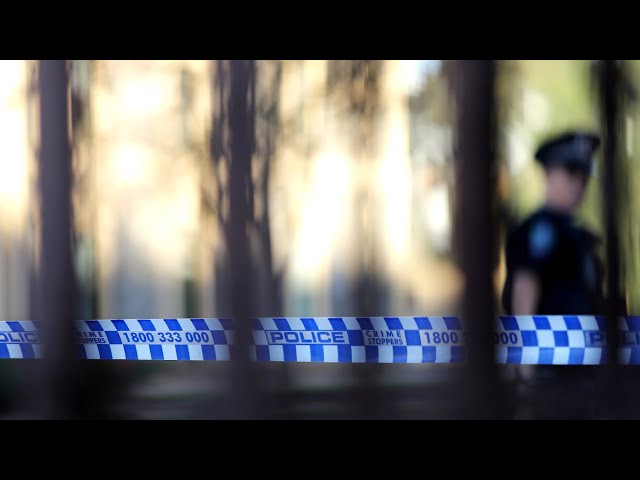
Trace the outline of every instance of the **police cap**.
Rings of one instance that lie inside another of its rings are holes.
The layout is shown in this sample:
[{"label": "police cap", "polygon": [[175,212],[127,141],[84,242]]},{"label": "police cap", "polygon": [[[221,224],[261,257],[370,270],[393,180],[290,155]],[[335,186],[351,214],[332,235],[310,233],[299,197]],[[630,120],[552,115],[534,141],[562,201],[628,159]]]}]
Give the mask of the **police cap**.
[{"label": "police cap", "polygon": [[588,132],[573,131],[562,134],[544,142],[535,153],[535,158],[546,168],[553,165],[560,165],[572,170],[581,170],[588,174],[592,172],[592,158],[595,151],[600,144],[600,140],[598,136]]}]

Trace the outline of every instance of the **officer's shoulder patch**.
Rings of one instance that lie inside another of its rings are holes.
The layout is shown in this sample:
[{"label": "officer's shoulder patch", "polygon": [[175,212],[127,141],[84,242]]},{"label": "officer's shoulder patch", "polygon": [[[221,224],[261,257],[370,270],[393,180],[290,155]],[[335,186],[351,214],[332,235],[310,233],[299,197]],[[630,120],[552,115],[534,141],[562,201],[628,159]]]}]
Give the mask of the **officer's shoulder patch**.
[{"label": "officer's shoulder patch", "polygon": [[540,259],[546,257],[551,253],[556,243],[556,234],[553,224],[547,220],[543,219],[539,219],[532,223],[529,230],[528,239],[528,243],[530,254],[533,258]]}]

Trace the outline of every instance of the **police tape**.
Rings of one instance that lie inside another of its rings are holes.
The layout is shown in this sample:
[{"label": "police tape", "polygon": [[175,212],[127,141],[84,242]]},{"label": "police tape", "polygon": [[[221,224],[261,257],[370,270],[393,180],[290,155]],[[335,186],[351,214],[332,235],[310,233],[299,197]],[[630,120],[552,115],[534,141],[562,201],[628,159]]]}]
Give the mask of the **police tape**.
[{"label": "police tape", "polygon": [[[451,316],[417,317],[308,317],[260,318],[251,320],[252,342],[249,353],[255,361],[279,362],[420,363],[459,363],[465,361],[467,333],[460,318]],[[75,327],[75,347],[80,358],[102,360],[159,360],[230,361],[235,352],[233,320],[220,318],[173,318],[169,319],[118,319],[77,321]],[[498,319],[493,336],[497,364],[516,364],[597,365],[608,362],[607,336],[604,316],[503,316]],[[0,358],[11,359],[42,358],[41,332],[36,321],[0,321]],[[628,316],[619,318],[619,363],[624,364],[640,364],[640,317]]]}]

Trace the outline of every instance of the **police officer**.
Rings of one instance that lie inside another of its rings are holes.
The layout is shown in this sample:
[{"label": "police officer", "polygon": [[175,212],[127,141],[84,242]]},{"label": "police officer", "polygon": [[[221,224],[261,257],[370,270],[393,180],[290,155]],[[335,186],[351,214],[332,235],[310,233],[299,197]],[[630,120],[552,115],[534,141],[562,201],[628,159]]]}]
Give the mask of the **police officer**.
[{"label": "police officer", "polygon": [[[603,313],[603,295],[602,291],[603,267],[595,251],[600,241],[593,233],[575,223],[574,214],[581,203],[592,171],[594,153],[601,142],[597,136],[587,132],[573,131],[555,137],[541,145],[535,153],[535,158],[545,169],[546,196],[544,204],[513,231],[509,235],[506,246],[506,262],[507,272],[502,301],[505,313],[515,315],[593,315]],[[534,367],[531,381],[537,391],[550,387],[580,388],[592,379],[592,369],[580,366]],[[559,405],[564,400],[557,395],[539,403],[536,416],[548,417],[569,416],[589,416],[588,410]]]}]

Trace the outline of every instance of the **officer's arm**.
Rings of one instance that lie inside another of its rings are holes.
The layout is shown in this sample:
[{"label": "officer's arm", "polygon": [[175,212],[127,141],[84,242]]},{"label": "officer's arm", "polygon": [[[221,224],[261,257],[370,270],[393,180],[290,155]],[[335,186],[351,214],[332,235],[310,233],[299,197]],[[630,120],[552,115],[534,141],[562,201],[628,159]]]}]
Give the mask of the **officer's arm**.
[{"label": "officer's arm", "polygon": [[526,269],[519,269],[514,272],[512,294],[512,311],[513,315],[531,315],[536,313],[540,292],[540,286],[538,278],[534,273]]}]

